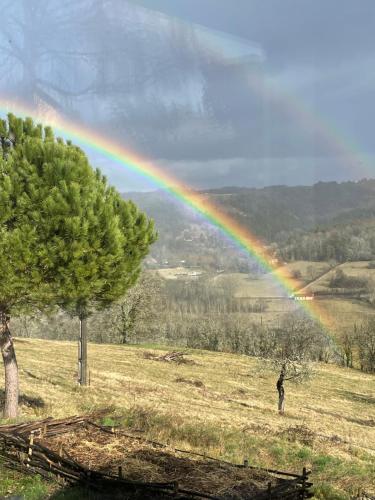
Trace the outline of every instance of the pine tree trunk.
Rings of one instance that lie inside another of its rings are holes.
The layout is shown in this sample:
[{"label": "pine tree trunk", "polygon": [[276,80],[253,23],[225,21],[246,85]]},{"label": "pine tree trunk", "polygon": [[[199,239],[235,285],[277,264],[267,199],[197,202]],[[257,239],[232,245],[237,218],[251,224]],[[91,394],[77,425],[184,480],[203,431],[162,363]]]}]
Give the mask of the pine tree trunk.
[{"label": "pine tree trunk", "polygon": [[80,316],[80,330],[79,347],[80,345],[79,352],[79,383],[82,387],[87,385],[87,318],[84,316]]},{"label": "pine tree trunk", "polygon": [[18,414],[19,382],[18,379],[18,369],[15,351],[12,337],[8,326],[9,320],[8,315],[2,312],[0,315],[0,347],[3,359],[5,371],[5,394],[4,417],[7,418],[16,418]]}]

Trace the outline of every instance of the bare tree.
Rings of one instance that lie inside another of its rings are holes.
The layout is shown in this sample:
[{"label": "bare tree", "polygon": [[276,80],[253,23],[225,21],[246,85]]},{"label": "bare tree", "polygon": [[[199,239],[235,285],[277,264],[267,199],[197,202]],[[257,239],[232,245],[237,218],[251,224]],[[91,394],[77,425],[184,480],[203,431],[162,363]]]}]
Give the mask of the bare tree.
[{"label": "bare tree", "polygon": [[[312,371],[310,360],[317,359],[319,355],[317,348],[321,339],[325,337],[319,326],[313,321],[302,313],[298,313],[293,315],[288,315],[278,328],[263,332],[268,340],[269,348],[266,356],[266,360],[279,375],[276,385],[278,393],[278,410],[280,414],[284,414],[285,404],[285,389],[284,384],[287,380],[296,383],[301,383],[311,377]],[[269,339],[273,339],[270,344]]]},{"label": "bare tree", "polygon": [[371,318],[365,323],[360,326],[357,330],[356,336],[358,349],[359,358],[361,370],[373,373],[375,372],[375,318]]},{"label": "bare tree", "polygon": [[149,272],[145,272],[135,286],[131,288],[125,296],[113,305],[108,312],[109,318],[108,324],[116,333],[122,344],[127,344],[134,335],[136,328],[141,322],[150,325],[156,318],[159,312],[162,301],[162,285],[161,278],[154,273]]},{"label": "bare tree", "polygon": [[[280,373],[276,385],[279,397],[278,400],[278,410],[280,415],[284,414],[285,406],[285,396],[284,381],[292,381],[296,383],[301,383],[308,379],[312,376],[312,370],[310,365],[302,360],[298,360],[284,359],[275,365],[280,369]],[[280,368],[280,364],[281,362],[281,370]]]},{"label": "bare tree", "polygon": [[342,360],[344,365],[349,368],[353,368],[353,350],[355,345],[356,325],[354,329],[354,335],[351,331],[346,331],[343,335],[341,339],[340,344],[342,356]]},{"label": "bare tree", "polygon": [[280,326],[275,331],[275,335],[277,343],[273,357],[277,359],[288,359],[293,360],[312,359],[318,359],[321,348],[326,345],[328,339],[326,335],[319,324],[308,317],[301,311],[292,314],[286,315]]}]

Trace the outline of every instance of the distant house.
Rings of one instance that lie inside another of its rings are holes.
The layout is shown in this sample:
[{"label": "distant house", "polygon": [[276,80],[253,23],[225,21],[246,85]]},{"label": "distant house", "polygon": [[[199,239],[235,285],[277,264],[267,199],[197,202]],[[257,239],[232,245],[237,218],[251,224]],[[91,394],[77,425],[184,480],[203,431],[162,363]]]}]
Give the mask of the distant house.
[{"label": "distant house", "polygon": [[203,275],[203,272],[201,271],[190,271],[189,273],[188,271],[188,276],[193,277],[197,277]]},{"label": "distant house", "polygon": [[314,293],[308,293],[304,294],[293,294],[288,297],[296,301],[307,301],[314,300]]}]

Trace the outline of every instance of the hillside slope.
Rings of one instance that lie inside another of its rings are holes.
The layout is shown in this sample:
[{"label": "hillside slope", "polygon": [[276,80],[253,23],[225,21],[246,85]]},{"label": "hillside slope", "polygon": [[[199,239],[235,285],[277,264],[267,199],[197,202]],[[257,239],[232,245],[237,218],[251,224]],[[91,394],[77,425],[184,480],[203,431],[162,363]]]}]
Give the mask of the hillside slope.
[{"label": "hillside slope", "polygon": [[[147,347],[137,346],[89,345],[89,355],[91,386],[82,390],[75,384],[77,347],[75,343],[39,340],[17,339],[16,344],[21,375],[22,418],[30,419],[48,415],[59,417],[85,412],[99,407],[114,406],[113,420],[140,432],[145,436],[182,448],[191,449],[236,462],[247,457],[252,464],[299,471],[304,464],[313,469],[312,479],[317,486],[317,498],[349,498],[349,492],[355,493],[362,488],[375,494],[375,429],[375,402],[374,377],[352,370],[348,370],[329,365],[316,365],[314,378],[304,385],[296,386],[289,383],[286,387],[286,414],[282,417],[277,414],[275,382],[278,376],[258,360],[243,356],[190,350],[187,356],[194,364],[177,364],[146,359],[144,353]],[[4,494],[4,485],[0,482],[0,494]]]},{"label": "hillside slope", "polygon": [[[284,243],[288,236],[299,240],[304,232],[312,230],[319,226],[326,229],[338,225],[342,226],[349,225],[355,227],[358,221],[375,220],[375,180],[364,180],[357,182],[320,182],[312,186],[273,186],[260,189],[250,188],[226,188],[205,191],[202,195],[212,201],[266,243]],[[171,261],[176,265],[181,260],[202,265],[213,263],[219,268],[223,265],[227,270],[229,261],[231,270],[239,269],[239,252],[226,250],[222,259],[223,248],[226,244],[222,237],[218,237],[212,227],[191,210],[161,191],[147,193],[126,193],[123,197],[131,199],[143,209],[150,216],[154,218],[159,232],[159,240],[152,250],[152,255],[158,262]]]}]

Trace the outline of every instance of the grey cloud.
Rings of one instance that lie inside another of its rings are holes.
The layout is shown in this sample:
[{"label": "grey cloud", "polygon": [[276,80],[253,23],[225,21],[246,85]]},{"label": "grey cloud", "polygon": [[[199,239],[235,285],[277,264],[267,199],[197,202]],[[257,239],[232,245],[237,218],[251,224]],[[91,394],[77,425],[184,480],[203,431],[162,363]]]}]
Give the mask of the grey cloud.
[{"label": "grey cloud", "polygon": [[284,66],[297,64],[318,66],[325,64],[338,64],[347,59],[351,59],[372,53],[374,44],[375,3],[371,0],[354,1],[350,0],[236,0],[235,2],[226,0],[181,0],[177,3],[173,0],[133,0],[136,4],[159,10],[173,15],[217,29],[221,29],[240,36],[258,41],[263,46],[273,65]]},{"label": "grey cloud", "polygon": [[[372,125],[375,112],[374,27],[375,2],[371,0],[237,0],[105,0],[78,0],[61,9],[59,0],[52,0],[44,10],[42,0],[35,0],[35,9],[27,10],[28,3],[16,0],[12,3],[0,0],[4,19],[0,32],[0,60],[4,69],[0,85],[1,93],[9,93],[33,103],[37,97],[77,121],[82,122],[161,165],[188,183],[205,187],[227,184],[263,185],[269,183],[300,183],[332,178],[343,179],[353,176],[352,161],[332,141],[333,133],[341,144],[357,144],[357,150],[370,155],[374,152]],[[93,155],[93,161],[109,173],[111,182],[125,186],[124,175],[106,159]],[[13,50],[12,44],[20,47],[26,35],[15,21],[18,17],[31,26],[31,37],[23,53]],[[129,189],[149,189],[148,183],[127,174]],[[305,113],[306,103],[312,114]]]}]

